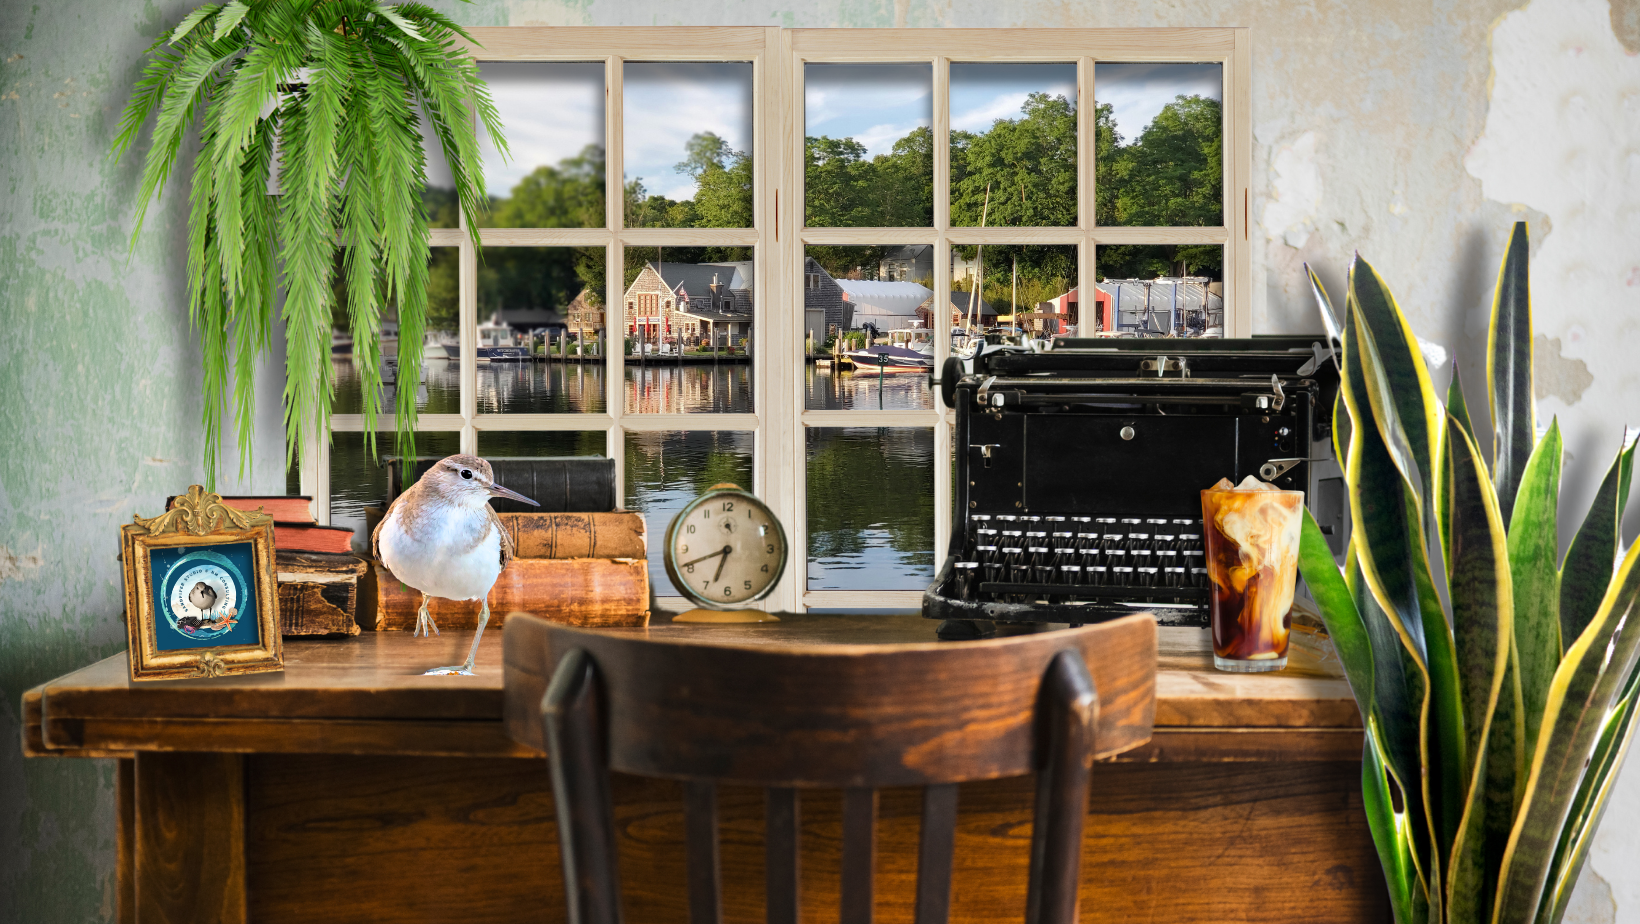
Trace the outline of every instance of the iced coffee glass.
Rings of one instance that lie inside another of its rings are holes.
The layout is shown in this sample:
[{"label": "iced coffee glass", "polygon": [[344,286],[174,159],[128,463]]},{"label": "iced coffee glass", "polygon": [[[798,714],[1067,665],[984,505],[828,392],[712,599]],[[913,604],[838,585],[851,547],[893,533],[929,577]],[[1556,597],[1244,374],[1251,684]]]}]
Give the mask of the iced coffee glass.
[{"label": "iced coffee glass", "polygon": [[1302,491],[1283,491],[1249,476],[1238,486],[1225,479],[1201,493],[1215,667],[1223,671],[1256,672],[1281,670],[1286,666],[1291,607],[1295,588],[1304,496]]}]

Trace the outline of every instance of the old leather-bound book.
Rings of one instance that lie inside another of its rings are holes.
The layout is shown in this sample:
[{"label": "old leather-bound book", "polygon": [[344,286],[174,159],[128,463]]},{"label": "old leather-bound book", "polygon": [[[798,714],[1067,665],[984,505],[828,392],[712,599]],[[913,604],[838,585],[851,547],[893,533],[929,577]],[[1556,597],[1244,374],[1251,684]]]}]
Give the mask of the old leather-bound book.
[{"label": "old leather-bound book", "polygon": [[[492,628],[503,623],[509,611],[524,611],[555,622],[576,626],[625,627],[647,625],[650,605],[647,559],[642,557],[611,559],[598,558],[556,559],[518,557],[502,571],[489,595]],[[422,598],[421,593],[398,580],[385,566],[375,563],[366,579],[358,622],[363,628],[380,630],[413,630]],[[479,601],[453,601],[433,597],[428,611],[440,629],[476,629],[480,606]]]},{"label": "old leather-bound book", "polygon": [[567,513],[498,513],[498,517],[511,538],[516,558],[572,559],[577,558],[643,558],[646,554],[646,526],[642,515],[634,511],[618,510],[605,512]]},{"label": "old leather-bound book", "polygon": [[281,634],[287,636],[357,635],[360,630],[356,620],[359,596],[359,583],[369,566],[355,555],[296,551],[281,549],[276,552],[275,563],[278,582]]}]

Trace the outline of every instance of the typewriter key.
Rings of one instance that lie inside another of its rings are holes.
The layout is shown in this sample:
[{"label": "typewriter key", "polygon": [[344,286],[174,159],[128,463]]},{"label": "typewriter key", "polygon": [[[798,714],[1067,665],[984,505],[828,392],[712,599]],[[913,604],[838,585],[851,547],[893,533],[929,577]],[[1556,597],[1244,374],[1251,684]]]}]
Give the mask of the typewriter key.
[{"label": "typewriter key", "polygon": [[1118,551],[1125,551],[1126,546],[1125,543],[1126,538],[1125,534],[1118,532],[1106,532],[1102,535],[1100,549],[1107,553]]},{"label": "typewriter key", "polygon": [[1185,569],[1181,567],[1165,567],[1163,570],[1163,580],[1164,586],[1173,587],[1180,587],[1185,586]]},{"label": "typewriter key", "polygon": [[1067,518],[1063,516],[1048,516],[1043,518],[1043,522],[1050,524],[1050,528],[1052,528],[1052,524],[1060,524],[1065,523]]},{"label": "typewriter key", "polygon": [[955,587],[958,598],[967,601],[973,600],[977,590],[977,578],[979,563],[970,561],[956,562],[955,569]]},{"label": "typewriter key", "polygon": [[1133,567],[1119,566],[1109,568],[1111,581],[1109,582],[1114,586],[1132,586],[1134,574]]},{"label": "typewriter key", "polygon": [[1050,534],[1056,545],[1064,545],[1069,544],[1074,538],[1076,534],[1068,531],[1055,531]]},{"label": "typewriter key", "polygon": [[1200,533],[1180,533],[1178,537],[1178,549],[1183,552],[1199,552],[1203,550],[1202,539]]},{"label": "typewriter key", "polygon": [[1049,547],[1043,546],[1030,546],[1027,550],[1029,554],[1029,562],[1034,566],[1051,566],[1053,563],[1053,552]]},{"label": "typewriter key", "polygon": [[1131,551],[1140,550],[1148,550],[1152,549],[1150,534],[1145,532],[1129,532],[1126,539],[1125,548]]},{"label": "typewriter key", "polygon": [[1015,515],[1006,515],[996,515],[995,520],[1000,523],[1005,524],[1014,524],[1019,518]]},{"label": "typewriter key", "polygon": [[968,519],[972,522],[983,524],[989,522],[993,519],[992,515],[980,514],[972,514]]},{"label": "typewriter key", "polygon": [[1075,534],[1075,544],[1079,551],[1085,551],[1089,549],[1097,550],[1099,546],[1099,542],[1100,534],[1093,532],[1079,532]]},{"label": "typewriter key", "polygon": [[1102,557],[1106,565],[1125,565],[1129,564],[1127,551],[1123,549],[1109,549],[1103,551]]},{"label": "typewriter key", "polygon": [[1096,517],[1094,521],[1099,524],[1112,527],[1116,526],[1118,521],[1113,517]]},{"label": "typewriter key", "polygon": [[1032,577],[1032,582],[1038,584],[1052,584],[1054,581],[1056,568],[1052,565],[1033,565],[1031,569]]},{"label": "typewriter key", "polygon": [[1022,566],[1026,564],[1025,553],[1023,548],[1017,547],[1004,547],[1000,550],[1002,557],[1002,562],[1011,568],[1015,566]]},{"label": "typewriter key", "polygon": [[1135,569],[1136,573],[1136,582],[1137,586],[1148,587],[1156,586],[1157,580],[1158,569],[1154,567],[1139,567]]},{"label": "typewriter key", "polygon": [[1179,557],[1177,551],[1170,549],[1158,549],[1155,553],[1157,566],[1166,567],[1175,566],[1179,565]]},{"label": "typewriter key", "polygon": [[1003,580],[1005,575],[1006,567],[1001,561],[997,560],[982,562],[982,569],[985,582],[999,582]]},{"label": "typewriter key", "polygon": [[1205,568],[1205,553],[1199,549],[1188,549],[1180,552],[1180,563],[1187,568],[1194,568],[1198,567]]},{"label": "typewriter key", "polygon": [[1035,530],[1025,531],[1024,535],[1028,539],[1046,539],[1049,534],[1045,531]]},{"label": "typewriter key", "polygon": [[1152,535],[1152,548],[1158,551],[1176,549],[1177,536],[1173,534],[1156,533]]},{"label": "typewriter key", "polygon": [[1147,548],[1132,549],[1128,551],[1127,558],[1129,563],[1136,567],[1155,566],[1155,557],[1153,552]]},{"label": "typewriter key", "polygon": [[1104,566],[1085,566],[1083,570],[1084,576],[1084,583],[1089,586],[1103,586],[1106,582],[1108,569]]},{"label": "typewriter key", "polygon": [[1002,541],[1015,540],[1021,540],[1024,534],[1019,530],[1000,530]]},{"label": "typewriter key", "polygon": [[1078,550],[1078,559],[1080,564],[1085,568],[1094,565],[1100,564],[1103,560],[1101,551],[1095,546],[1093,547],[1085,548]]},{"label": "typewriter key", "polygon": [[1182,531],[1187,531],[1192,527],[1198,526],[1200,521],[1188,519],[1173,519],[1169,522],[1174,526],[1177,527]]},{"label": "typewriter key", "polygon": [[995,541],[1000,534],[998,530],[987,528],[982,528],[975,530],[976,539],[981,542],[990,541]]},{"label": "typewriter key", "polygon": [[1118,521],[1125,527],[1137,527],[1141,525],[1143,521],[1139,518],[1122,518]]},{"label": "typewriter key", "polygon": [[1206,588],[1208,584],[1207,569],[1204,567],[1190,568],[1190,586],[1201,588]]},{"label": "typewriter key", "polygon": [[1040,524],[1042,521],[1042,517],[1037,515],[1025,515],[1019,517],[1019,522],[1032,525]]},{"label": "typewriter key", "polygon": [[988,564],[994,562],[999,561],[998,552],[998,546],[988,544],[976,546],[975,550],[976,554],[975,556],[977,561],[982,564]]},{"label": "typewriter key", "polygon": [[1164,527],[1170,522],[1164,518],[1147,518],[1145,521],[1146,525],[1153,530],[1158,527]]}]

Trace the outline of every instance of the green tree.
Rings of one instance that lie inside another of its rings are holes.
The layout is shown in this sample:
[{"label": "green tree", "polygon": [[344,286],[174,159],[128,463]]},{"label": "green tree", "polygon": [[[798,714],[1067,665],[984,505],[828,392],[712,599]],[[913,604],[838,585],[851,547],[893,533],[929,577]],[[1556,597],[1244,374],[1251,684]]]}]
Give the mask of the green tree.
[{"label": "green tree", "polygon": [[544,165],[537,168],[517,184],[506,199],[492,201],[490,212],[480,220],[488,227],[576,228],[604,226],[604,152],[601,145],[593,144],[585,147],[579,154],[562,160],[556,165]]},{"label": "green tree", "polygon": [[[1101,213],[1101,221],[1124,226],[1213,226],[1223,222],[1223,136],[1222,107],[1218,101],[1205,97],[1181,95],[1162,109],[1133,144],[1118,148],[1113,164],[1114,174],[1110,182],[1100,179],[1101,206],[1105,205],[1104,189],[1114,192],[1108,219]],[[1222,273],[1222,248],[1215,245],[1130,245],[1101,247],[1099,257],[1100,278],[1150,278],[1162,275],[1202,275],[1218,279]]]},{"label": "green tree", "polygon": [[1074,226],[1077,222],[1077,116],[1073,105],[1063,96],[1051,96],[1040,92],[1030,94],[1021,110],[1021,119],[997,119],[989,131],[979,134],[960,131],[951,132],[951,212],[953,226],[979,226],[982,220],[989,227]]}]

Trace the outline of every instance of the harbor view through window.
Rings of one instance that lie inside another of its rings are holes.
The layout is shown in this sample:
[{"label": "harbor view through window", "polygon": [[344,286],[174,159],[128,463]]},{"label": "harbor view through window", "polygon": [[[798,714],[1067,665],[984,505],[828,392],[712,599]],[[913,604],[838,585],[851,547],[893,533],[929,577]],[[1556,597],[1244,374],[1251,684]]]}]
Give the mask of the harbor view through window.
[{"label": "harbor view through window", "polygon": [[[933,69],[928,63],[810,64],[804,66],[803,129],[804,224],[813,228],[930,228],[927,243],[808,244],[803,251],[800,311],[802,407],[816,411],[930,411],[936,311],[947,311],[951,352],[959,355],[986,340],[1047,340],[1071,336],[1221,336],[1225,327],[1222,244],[1102,244],[1093,249],[1093,278],[1080,278],[1077,244],[954,244],[944,249],[946,291],[935,293],[934,198],[945,197],[952,229],[1066,228],[1078,226],[1078,157],[1096,157],[1093,223],[1104,227],[1212,228],[1223,224],[1222,64],[1097,63],[1091,113],[1079,98],[1076,63],[956,63],[949,70],[949,185],[934,188]],[[702,245],[698,236],[687,246],[625,246],[620,291],[606,292],[606,247],[486,244],[476,265],[474,407],[483,415],[609,414],[608,356],[623,357],[619,400],[622,414],[739,414],[759,411],[756,351],[786,348],[761,341],[756,329],[759,253],[745,242]],[[748,62],[625,62],[623,73],[621,215],[628,228],[692,230],[754,228],[754,66]],[[808,589],[919,589],[933,573],[934,439],[929,427],[808,427],[804,462],[807,523]],[[489,198],[479,217],[484,228],[601,228],[605,220],[606,128],[602,63],[485,63],[482,67],[508,131],[510,158],[483,147]],[[720,480],[752,483],[754,434],[710,430],[625,433],[625,502],[647,514],[652,539],[688,497]],[[463,283],[457,247],[437,247],[429,266],[429,310],[415,403],[423,415],[463,413],[458,306]],[[368,508],[378,504],[394,442],[382,434],[373,462],[362,433],[336,433],[331,450],[332,517],[367,541]],[[479,452],[494,457],[605,454],[605,431],[513,432],[492,421],[478,435]],[[362,406],[360,359],[352,356],[344,291],[338,285],[333,350],[334,414],[357,414]],[[426,210],[434,228],[459,225],[448,169],[433,144],[427,166]],[[383,312],[382,407],[391,407],[398,389],[396,313]],[[419,434],[419,455],[455,452],[456,433]],[[1091,115],[1093,152],[1078,152],[1078,121]],[[669,592],[657,557],[651,570],[658,591]]]}]

